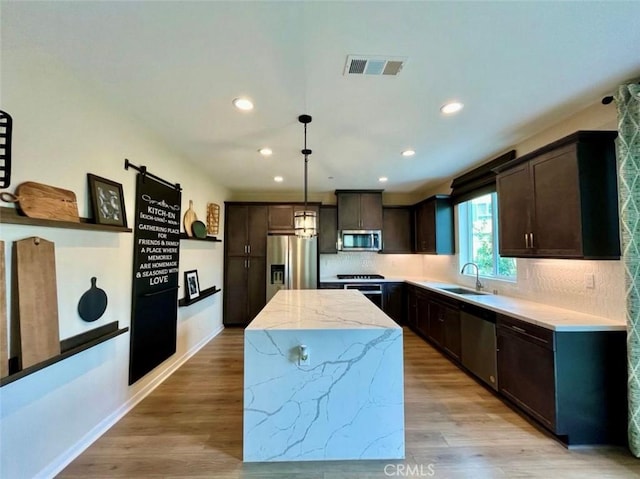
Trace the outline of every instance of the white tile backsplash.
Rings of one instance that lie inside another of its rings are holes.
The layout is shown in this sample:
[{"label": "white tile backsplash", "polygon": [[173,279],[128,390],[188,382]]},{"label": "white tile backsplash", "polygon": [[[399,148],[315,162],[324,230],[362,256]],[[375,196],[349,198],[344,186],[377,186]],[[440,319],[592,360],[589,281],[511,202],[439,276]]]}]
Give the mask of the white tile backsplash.
[{"label": "white tile backsplash", "polygon": [[[517,259],[518,277],[516,283],[482,278],[487,291],[497,290],[498,294],[515,297],[594,315],[620,320],[625,320],[625,301],[624,268],[621,261],[594,261],[572,260],[530,259]],[[451,256],[425,255],[386,255],[369,252],[354,252],[329,255],[320,255],[320,278],[345,273],[375,273],[390,277],[421,277],[475,287],[475,276],[466,274],[462,276],[459,272],[460,265],[458,255]],[[594,289],[588,288],[585,274],[594,276]]]}]

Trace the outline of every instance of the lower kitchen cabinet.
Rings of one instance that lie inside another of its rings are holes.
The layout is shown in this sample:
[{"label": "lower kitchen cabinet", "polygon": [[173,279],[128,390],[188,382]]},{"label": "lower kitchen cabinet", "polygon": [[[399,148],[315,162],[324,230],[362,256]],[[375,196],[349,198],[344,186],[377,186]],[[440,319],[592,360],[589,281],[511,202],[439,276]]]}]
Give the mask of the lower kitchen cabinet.
[{"label": "lower kitchen cabinet", "polygon": [[403,324],[405,315],[405,283],[384,283],[384,292],[383,309],[386,314],[399,324]]},{"label": "lower kitchen cabinet", "polygon": [[431,296],[428,301],[428,311],[429,325],[428,334],[429,338],[447,353],[459,361],[461,346],[460,313],[457,304],[436,300]]},{"label": "lower kitchen cabinet", "polygon": [[537,420],[568,444],[595,444],[626,443],[627,408],[626,375],[626,331],[556,332],[498,314],[497,326],[498,346],[498,381],[500,394]]},{"label": "lower kitchen cabinet", "polygon": [[264,257],[254,257],[228,256],[226,260],[226,267],[224,293],[224,325],[229,326],[246,326],[260,311],[266,303],[266,263]]},{"label": "lower kitchen cabinet", "polygon": [[418,287],[412,285],[408,285],[406,292],[406,323],[409,327],[413,329],[417,329],[416,325],[417,319],[417,301]]}]

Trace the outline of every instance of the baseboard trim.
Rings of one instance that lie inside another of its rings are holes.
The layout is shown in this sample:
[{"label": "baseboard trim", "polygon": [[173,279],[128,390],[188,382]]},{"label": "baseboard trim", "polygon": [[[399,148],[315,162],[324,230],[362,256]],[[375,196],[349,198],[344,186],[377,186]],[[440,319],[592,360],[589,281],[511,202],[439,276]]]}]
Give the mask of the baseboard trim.
[{"label": "baseboard trim", "polygon": [[92,444],[113,426],[139,403],[176,371],[182,365],[224,329],[224,325],[220,325],[219,327],[175,361],[115,411],[99,423],[86,434],[75,444],[59,456],[35,476],[38,478],[53,478],[57,475]]}]

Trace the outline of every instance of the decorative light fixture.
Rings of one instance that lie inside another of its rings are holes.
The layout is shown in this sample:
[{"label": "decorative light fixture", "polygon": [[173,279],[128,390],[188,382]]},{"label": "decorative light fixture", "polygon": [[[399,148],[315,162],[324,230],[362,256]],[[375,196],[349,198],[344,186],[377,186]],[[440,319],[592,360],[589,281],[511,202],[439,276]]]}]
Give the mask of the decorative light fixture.
[{"label": "decorative light fixture", "polygon": [[387,182],[388,180],[388,178],[386,177],[379,177],[379,182]]},{"label": "decorative light fixture", "polygon": [[271,156],[273,152],[270,148],[266,147],[264,147],[258,150],[258,152],[263,156]]},{"label": "decorative light fixture", "polygon": [[411,149],[407,149],[407,150],[402,151],[402,156],[406,157],[410,157],[415,155],[415,150]]},{"label": "decorative light fixture", "polygon": [[253,109],[254,107],[253,103],[251,100],[247,98],[239,97],[240,98],[235,98],[233,101],[233,105],[238,109],[244,111],[249,111]]},{"label": "decorative light fixture", "polygon": [[312,117],[308,115],[300,115],[298,118],[299,122],[304,124],[304,149],[300,151],[304,156],[304,210],[294,212],[294,228],[296,236],[303,238],[310,238],[317,235],[317,221],[316,212],[314,211],[307,210],[308,159],[308,157],[313,151],[307,148],[307,124],[312,121]]},{"label": "decorative light fixture", "polygon": [[274,179],[275,182],[283,182],[284,180],[285,179],[281,176],[275,176]]}]

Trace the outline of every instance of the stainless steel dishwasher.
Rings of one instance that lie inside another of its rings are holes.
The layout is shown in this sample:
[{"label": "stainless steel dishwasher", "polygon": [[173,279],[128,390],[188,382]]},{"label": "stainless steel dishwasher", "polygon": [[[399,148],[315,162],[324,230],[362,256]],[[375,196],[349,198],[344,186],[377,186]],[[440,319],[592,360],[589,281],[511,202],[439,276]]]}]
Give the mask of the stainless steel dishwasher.
[{"label": "stainless steel dishwasher", "polygon": [[461,334],[461,363],[477,377],[494,389],[498,390],[497,363],[496,318],[496,313],[461,301],[460,308]]}]

